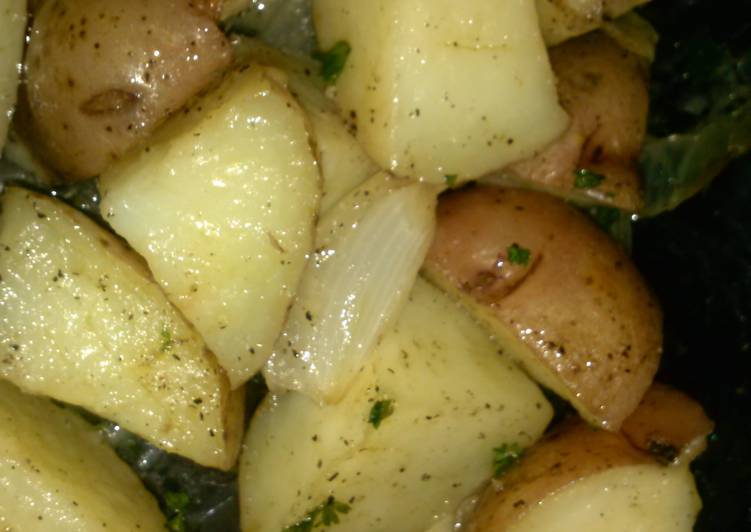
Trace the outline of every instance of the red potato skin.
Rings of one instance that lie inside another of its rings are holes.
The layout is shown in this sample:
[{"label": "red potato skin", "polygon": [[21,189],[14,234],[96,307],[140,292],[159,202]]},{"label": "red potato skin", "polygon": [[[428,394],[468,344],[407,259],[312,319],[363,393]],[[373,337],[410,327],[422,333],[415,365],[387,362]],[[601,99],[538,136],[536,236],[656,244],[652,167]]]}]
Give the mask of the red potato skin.
[{"label": "red potato skin", "polygon": [[35,13],[25,64],[26,82],[20,95],[18,125],[43,159],[67,179],[72,181],[98,175],[112,162],[145,138],[172,113],[178,110],[194,96],[215,83],[232,61],[231,46],[215,22],[221,6],[216,0],[50,0],[40,5]]},{"label": "red potato skin", "polygon": [[[579,197],[585,201],[616,206],[630,212],[639,211],[644,203],[638,167],[638,158],[645,134],[648,109],[648,66],[644,59],[621,48],[611,38],[600,32],[596,32],[568,41],[550,50],[551,65],[556,75],[560,103],[571,117],[571,124],[563,136],[532,158],[516,163],[505,171],[516,180],[566,196]],[[576,188],[576,171],[583,169],[606,177],[598,186],[589,188]]]},{"label": "red potato skin", "polygon": [[[626,254],[583,214],[551,196],[527,190],[479,186],[445,194],[439,200],[436,235],[422,271],[428,278],[464,302],[475,315],[501,338],[525,347],[509,350],[533,376],[562,394],[591,422],[609,430],[618,430],[624,419],[633,412],[651,383],[659,363],[662,349],[662,317],[659,305]],[[516,264],[508,257],[513,244],[530,251],[526,265]],[[546,377],[541,377],[535,366],[542,367]]]}]

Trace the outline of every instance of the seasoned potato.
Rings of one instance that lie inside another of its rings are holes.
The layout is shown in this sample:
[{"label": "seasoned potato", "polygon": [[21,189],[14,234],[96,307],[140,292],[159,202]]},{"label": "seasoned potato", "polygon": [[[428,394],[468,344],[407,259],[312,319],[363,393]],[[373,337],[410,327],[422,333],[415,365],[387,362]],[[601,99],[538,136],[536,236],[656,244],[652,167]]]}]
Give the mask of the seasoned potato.
[{"label": "seasoned potato", "polygon": [[21,61],[24,45],[24,35],[26,27],[26,0],[4,0],[0,7],[0,152],[2,149],[6,138],[8,125],[14,109],[20,70],[19,65]]},{"label": "seasoned potato", "polygon": [[257,40],[235,36],[232,41],[238,61],[247,61],[266,65],[281,69],[287,74],[289,89],[306,112],[310,124],[316,156],[323,177],[320,212],[325,213],[349,192],[378,172],[379,168],[364,151],[351,131],[339,115],[337,107],[324,93],[325,87],[321,78],[316,73],[320,66],[310,59],[290,56]]},{"label": "seasoned potato", "polygon": [[90,177],[98,174],[135,144],[147,137],[164,118],[184,105],[188,99],[212,83],[231,62],[231,47],[211,17],[210,3],[185,0],[57,0],[43,3],[35,15],[26,60],[27,81],[20,108],[24,115],[19,122],[27,128],[27,133],[45,158],[70,179]]},{"label": "seasoned potato", "polygon": [[227,372],[233,387],[238,387],[260,369],[274,345],[313,244],[314,221],[319,204],[320,176],[310,144],[304,113],[284,87],[281,72],[251,65],[229,75],[223,84],[159,130],[144,148],[133,152],[101,176],[102,211],[108,223],[144,257],[168,297],[194,325]]},{"label": "seasoned potato", "polygon": [[701,506],[694,482],[688,467],[665,468],[645,453],[634,449],[622,435],[594,429],[579,420],[568,420],[527,452],[518,464],[502,477],[497,485],[490,485],[483,494],[466,527],[469,532],[547,532],[551,530],[579,530],[589,532],[635,531],[690,532]]},{"label": "seasoned potato", "polygon": [[571,402],[584,418],[599,426],[615,430],[636,407],[651,383],[659,362],[661,350],[661,313],[656,301],[624,252],[581,213],[552,197],[531,191],[478,186],[444,195],[439,202],[436,235],[424,267],[425,274],[440,286],[461,299],[496,335],[506,351],[516,357],[533,377]]},{"label": "seasoned potato", "polygon": [[344,504],[348,513],[339,513],[338,531],[423,532],[441,518],[453,514],[458,504],[493,474],[493,448],[507,443],[527,447],[539,437],[551,418],[551,408],[538,388],[504,356],[499,354],[486,333],[448,297],[424,281],[418,279],[409,301],[394,328],[383,337],[370,362],[339,404],[321,406],[295,391],[267,398],[253,418],[241,458],[239,482],[243,531],[277,532],[305,518],[320,505],[342,509]]},{"label": "seasoned potato", "polygon": [[441,184],[473,179],[529,156],[562,133],[568,119],[558,103],[554,80],[532,2],[506,2],[431,0],[384,0],[365,2],[349,0],[314,0],[314,20],[322,50],[328,50],[341,40],[351,45],[351,52],[336,83],[336,100],[367,152],[381,167],[399,175]]},{"label": "seasoned potato", "polygon": [[653,383],[635,412],[624,421],[621,429],[623,433],[634,446],[651,453],[663,462],[680,465],[691,461],[706,448],[707,436],[712,432],[714,425],[705,413],[701,405],[683,393],[663,384]]},{"label": "seasoned potato", "polygon": [[48,400],[23,394],[9,383],[0,381],[0,504],[0,529],[10,531],[37,532],[78,532],[86,530],[133,531],[153,532],[164,530],[164,518],[152,496],[148,493],[135,474],[98,435],[93,427],[71,412],[55,406]]},{"label": "seasoned potato", "polygon": [[27,391],[76,405],[114,421],[164,449],[180,454],[201,464],[222,468],[231,468],[237,454],[243,417],[241,393],[231,395],[227,378],[199,336],[171,306],[138,257],[119,240],[80,213],[59,201],[11,186],[5,190],[0,205],[0,376]]},{"label": "seasoned potato", "polygon": [[597,28],[609,21],[626,13],[635,7],[645,3],[650,0],[536,0],[538,14],[543,37],[549,47],[560,43],[567,39],[581,35]]},{"label": "seasoned potato", "polygon": [[586,203],[597,203],[614,206],[630,212],[638,211],[642,207],[643,197],[638,167],[638,159],[645,134],[648,108],[647,63],[644,59],[619,47],[614,41],[603,33],[597,32],[567,42],[550,50],[551,63],[558,79],[558,90],[562,106],[572,117],[571,124],[563,136],[531,158],[513,165],[503,171],[506,176],[524,184]]}]

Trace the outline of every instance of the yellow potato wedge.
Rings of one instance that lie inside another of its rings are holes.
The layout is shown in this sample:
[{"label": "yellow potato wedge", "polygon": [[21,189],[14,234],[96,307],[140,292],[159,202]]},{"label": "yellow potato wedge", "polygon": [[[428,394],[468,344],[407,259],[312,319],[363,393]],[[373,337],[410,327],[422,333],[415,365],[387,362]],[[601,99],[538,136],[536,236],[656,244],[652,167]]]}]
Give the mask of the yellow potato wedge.
[{"label": "yellow potato wedge", "polygon": [[654,297],[624,252],[580,212],[551,196],[526,190],[479,186],[446,194],[439,201],[436,237],[423,269],[428,278],[461,300],[496,336],[506,352],[514,356],[533,377],[566,399],[592,424],[617,431],[624,419],[636,408],[652,381],[661,355],[661,311]]},{"label": "yellow potato wedge", "polygon": [[137,255],[127,248],[121,241],[76,210],[55,199],[14,187],[7,187],[0,202],[0,376],[27,391],[76,405],[113,421],[166,450],[182,455],[204,465],[227,469],[234,464],[241,436],[243,414],[242,393],[231,394],[228,380],[201,339],[165,297]]},{"label": "yellow potato wedge", "polygon": [[551,418],[552,409],[538,388],[506,357],[499,354],[485,331],[446,295],[423,280],[418,280],[407,304],[396,325],[383,338],[357,380],[338,403],[321,406],[295,391],[267,398],[253,418],[241,458],[239,482],[243,531],[278,532],[309,517],[318,523],[318,508],[339,509],[337,531],[422,532],[454,511],[460,502],[493,474],[493,449],[505,443],[527,447],[541,435]]},{"label": "yellow potato wedge", "polygon": [[311,146],[304,113],[285,88],[282,72],[258,66],[245,66],[228,75],[223,84],[160,129],[144,148],[130,154],[100,177],[101,209],[109,225],[145,258],[156,279],[171,300],[194,325],[229,376],[233,388],[239,387],[262,367],[281,328],[313,244],[320,189],[320,176]]},{"label": "yellow potato wedge", "polygon": [[79,532],[87,530],[105,530],[117,532],[153,532],[164,530],[164,519],[155,500],[128,466],[122,462],[91,425],[72,412],[54,405],[49,400],[24,394],[9,383],[0,381],[0,496],[0,530],[35,532]]}]

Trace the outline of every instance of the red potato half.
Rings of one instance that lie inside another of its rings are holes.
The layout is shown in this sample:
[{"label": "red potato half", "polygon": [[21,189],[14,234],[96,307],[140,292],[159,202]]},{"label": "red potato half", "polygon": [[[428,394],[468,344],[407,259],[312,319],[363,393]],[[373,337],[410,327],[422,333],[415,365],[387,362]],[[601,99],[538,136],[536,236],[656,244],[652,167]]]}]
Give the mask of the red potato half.
[{"label": "red potato half", "polygon": [[645,59],[620,47],[616,42],[602,32],[594,32],[550,49],[550,61],[557,79],[557,87],[561,105],[572,118],[570,125],[561,137],[533,157],[512,165],[503,171],[507,179],[586,203],[598,203],[614,206],[632,212],[638,211],[643,203],[641,181],[638,171],[638,158],[645,134],[648,109],[648,65]]},{"label": "red potato half", "polygon": [[169,115],[180,108],[192,97],[213,83],[232,60],[231,46],[214,21],[220,9],[216,2],[180,0],[51,0],[42,4],[35,14],[25,65],[27,82],[21,96],[18,123],[48,162],[69,180],[91,177],[98,174],[130,148],[148,135]]},{"label": "red potato half", "polygon": [[637,406],[651,383],[660,360],[662,314],[657,302],[625,253],[584,215],[561,201],[541,193],[525,190],[479,186],[445,194],[439,201],[436,235],[423,269],[429,279],[459,299],[494,333],[504,349],[516,358],[534,378],[566,399],[591,423],[612,430],[618,430],[624,420]]}]

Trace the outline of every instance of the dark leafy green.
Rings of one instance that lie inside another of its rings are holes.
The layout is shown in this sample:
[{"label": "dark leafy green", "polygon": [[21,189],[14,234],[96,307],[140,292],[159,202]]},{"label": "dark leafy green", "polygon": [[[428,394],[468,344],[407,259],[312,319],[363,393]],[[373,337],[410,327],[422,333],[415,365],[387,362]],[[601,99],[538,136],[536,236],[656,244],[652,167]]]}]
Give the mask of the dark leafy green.
[{"label": "dark leafy green", "polygon": [[518,462],[522,455],[523,450],[519,445],[514,443],[510,444],[504,444],[493,449],[493,461],[494,475],[497,479],[502,476]]},{"label": "dark leafy green", "polygon": [[323,51],[318,51],[314,52],[313,57],[321,63],[321,75],[326,83],[333,84],[337,79],[343,70],[351,50],[350,44],[345,41],[339,41],[332,46],[329,50]]},{"label": "dark leafy green", "polygon": [[711,2],[707,0],[684,0],[675,2],[654,2],[642,11],[657,28],[660,38],[650,86],[649,135],[641,154],[641,164],[644,180],[646,206],[642,215],[653,215],[672,209],[701,190],[733,160],[751,148],[751,28],[746,12],[750,6],[745,2]]},{"label": "dark leafy green", "polygon": [[376,429],[379,427],[383,420],[393,414],[394,408],[392,400],[378,400],[373,405],[369,413],[368,420]]}]

